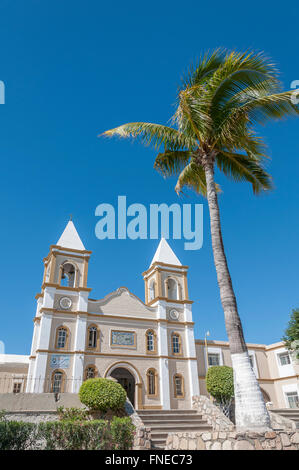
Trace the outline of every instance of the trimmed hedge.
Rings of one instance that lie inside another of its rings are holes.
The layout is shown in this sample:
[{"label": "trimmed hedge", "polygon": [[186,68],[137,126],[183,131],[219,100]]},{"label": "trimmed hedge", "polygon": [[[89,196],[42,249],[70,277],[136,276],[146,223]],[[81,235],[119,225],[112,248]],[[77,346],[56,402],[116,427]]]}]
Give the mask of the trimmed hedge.
[{"label": "trimmed hedge", "polygon": [[217,402],[224,402],[231,399],[234,395],[233,372],[233,368],[226,366],[213,366],[208,369],[206,377],[206,381],[207,391],[215,398]]},{"label": "trimmed hedge", "polygon": [[134,431],[134,427],[129,417],[121,418],[114,417],[111,422],[104,420],[97,420],[81,422],[79,421],[61,421],[47,422],[38,424],[22,422],[6,421],[0,422],[0,450],[19,450],[34,449],[57,450],[129,450],[133,447]]},{"label": "trimmed hedge", "polygon": [[126,393],[123,387],[118,383],[108,379],[102,378],[93,378],[85,381],[81,386],[79,392],[80,402],[87,406],[91,410],[107,412],[109,409],[115,411],[123,408],[126,401]]},{"label": "trimmed hedge", "polygon": [[32,448],[37,439],[37,432],[36,425],[33,423],[12,421],[0,420],[0,450],[26,450]]}]

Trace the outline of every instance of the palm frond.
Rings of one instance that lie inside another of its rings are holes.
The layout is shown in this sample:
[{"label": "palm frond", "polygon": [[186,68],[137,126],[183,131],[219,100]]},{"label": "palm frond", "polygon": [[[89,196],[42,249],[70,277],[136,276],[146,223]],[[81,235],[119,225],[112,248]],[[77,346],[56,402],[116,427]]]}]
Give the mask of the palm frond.
[{"label": "palm frond", "polygon": [[167,149],[176,150],[187,148],[195,148],[197,144],[195,139],[187,136],[173,128],[162,125],[152,123],[140,122],[134,122],[125,124],[113,129],[104,132],[102,135],[110,137],[116,135],[125,138],[132,137],[134,138],[139,137],[143,143],[147,145],[152,145],[156,150],[163,144]]},{"label": "palm frond", "polygon": [[215,72],[222,63],[223,63],[225,55],[225,49],[219,48],[212,52],[207,51],[204,55],[201,56],[196,66],[191,65],[186,73],[183,77],[181,81],[181,86],[179,91],[195,85],[200,85],[206,81],[211,74]]},{"label": "palm frond", "polygon": [[197,193],[202,195],[206,197],[207,192],[206,183],[206,179],[205,175],[204,170],[193,162],[191,162],[184,168],[180,174],[175,187],[175,191],[179,194],[181,193],[184,186],[194,190]]},{"label": "palm frond", "polygon": [[155,160],[154,167],[160,173],[165,177],[176,175],[183,170],[183,169],[188,163],[190,159],[191,155],[191,151],[175,151],[167,150],[163,153],[159,153]]},{"label": "palm frond", "polygon": [[255,158],[251,158],[246,155],[228,152],[222,152],[217,154],[216,160],[218,168],[228,177],[236,182],[245,181],[251,183],[254,194],[258,194],[266,190],[270,190],[272,187],[272,182],[271,177],[264,169],[261,161],[259,161]]},{"label": "palm frond", "polygon": [[266,121],[273,119],[281,119],[287,116],[299,116],[299,107],[292,102],[292,98],[293,90],[289,91],[256,98],[251,100],[245,104],[241,107],[241,111],[246,112],[251,122],[256,122],[263,125]]}]

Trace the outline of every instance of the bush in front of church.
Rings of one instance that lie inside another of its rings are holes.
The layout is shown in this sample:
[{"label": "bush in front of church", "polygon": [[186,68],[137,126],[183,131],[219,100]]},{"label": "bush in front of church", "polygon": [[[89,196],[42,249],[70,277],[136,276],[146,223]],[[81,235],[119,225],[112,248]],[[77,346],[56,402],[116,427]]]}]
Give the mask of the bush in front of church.
[{"label": "bush in front of church", "polygon": [[232,400],[233,400],[234,394],[233,371],[232,367],[224,366],[210,366],[207,372],[206,379],[206,385],[208,393],[216,400],[216,404],[221,408],[224,414],[228,417],[230,417]]},{"label": "bush in front of church", "polygon": [[117,411],[124,407],[126,400],[126,393],[124,389],[120,384],[109,379],[101,378],[93,378],[85,381],[80,387],[79,394],[80,401],[91,410],[105,412],[109,410]]}]

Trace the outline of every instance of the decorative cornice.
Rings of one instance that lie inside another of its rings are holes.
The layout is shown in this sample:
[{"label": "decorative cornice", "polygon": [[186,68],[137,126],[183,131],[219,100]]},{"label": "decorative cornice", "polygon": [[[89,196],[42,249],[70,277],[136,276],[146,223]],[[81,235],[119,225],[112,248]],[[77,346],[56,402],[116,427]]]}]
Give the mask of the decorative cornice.
[{"label": "decorative cornice", "polygon": [[81,250],[70,248],[63,247],[58,245],[51,245],[50,247],[50,251],[53,251],[53,249],[57,249],[63,251],[76,253],[87,254],[92,254],[92,251],[86,250]]},{"label": "decorative cornice", "polygon": [[175,304],[193,304],[194,302],[190,300],[187,299],[183,300],[178,300],[170,299],[166,297],[162,297],[160,296],[158,297],[157,297],[148,303],[149,307],[150,306],[154,303],[158,301],[164,301],[168,303]]},{"label": "decorative cornice", "polygon": [[[258,382],[262,382],[273,383],[277,381],[283,380],[287,380],[295,378],[298,378],[299,376],[298,374],[294,374],[296,375],[285,377],[267,378],[257,378]],[[201,379],[206,379],[206,376],[198,376],[200,380]]]},{"label": "decorative cornice", "polygon": [[43,283],[42,288],[43,289],[47,287],[54,287],[58,290],[63,290],[77,292],[84,291],[89,292],[93,289],[85,287],[74,287],[60,286],[59,284],[51,283]]},{"label": "decorative cornice", "polygon": [[[93,318],[98,317],[104,320],[107,319],[120,319],[128,321],[133,321],[137,322],[142,321],[149,323],[153,322],[158,323],[166,323],[178,326],[187,326],[185,325],[193,326],[195,322],[187,322],[173,321],[166,319],[154,318],[134,317],[130,317],[122,315],[117,315],[96,313],[92,313],[81,311],[62,310],[51,308],[46,307],[42,307],[39,312],[63,314],[78,316],[76,315],[88,316],[89,318]],[[39,318],[38,316],[34,318]]]},{"label": "decorative cornice", "polygon": [[147,270],[142,273],[143,276],[147,275],[149,273],[154,270],[158,270],[159,269],[165,271],[169,271],[168,267],[176,270],[180,272],[184,271],[189,269],[189,266],[185,266],[181,265],[182,266],[176,265],[168,264],[161,262],[154,262]]},{"label": "decorative cornice", "polygon": [[106,353],[86,351],[71,351],[65,350],[61,353],[62,352],[58,350],[54,350],[36,349],[36,353],[61,354],[65,355],[66,354],[82,354],[86,356],[91,356],[116,357],[121,358],[119,357],[138,358],[146,358],[151,360],[154,359],[160,359],[160,358],[179,361],[182,360],[197,360],[197,357],[182,357],[163,355],[155,355],[157,356],[151,355],[151,356],[143,354],[126,354],[122,352],[121,354],[111,353]]}]

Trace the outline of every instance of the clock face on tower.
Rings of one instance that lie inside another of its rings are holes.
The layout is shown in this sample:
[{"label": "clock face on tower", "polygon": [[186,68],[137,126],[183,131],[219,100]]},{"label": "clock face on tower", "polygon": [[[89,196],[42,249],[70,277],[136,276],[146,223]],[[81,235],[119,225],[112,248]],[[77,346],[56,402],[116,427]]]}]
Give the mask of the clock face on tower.
[{"label": "clock face on tower", "polygon": [[59,304],[61,308],[66,310],[71,308],[72,304],[72,300],[68,297],[62,297],[61,299],[60,297]]},{"label": "clock face on tower", "polygon": [[177,310],[173,309],[169,312],[170,319],[171,318],[173,320],[178,320],[179,316],[179,314]]}]

